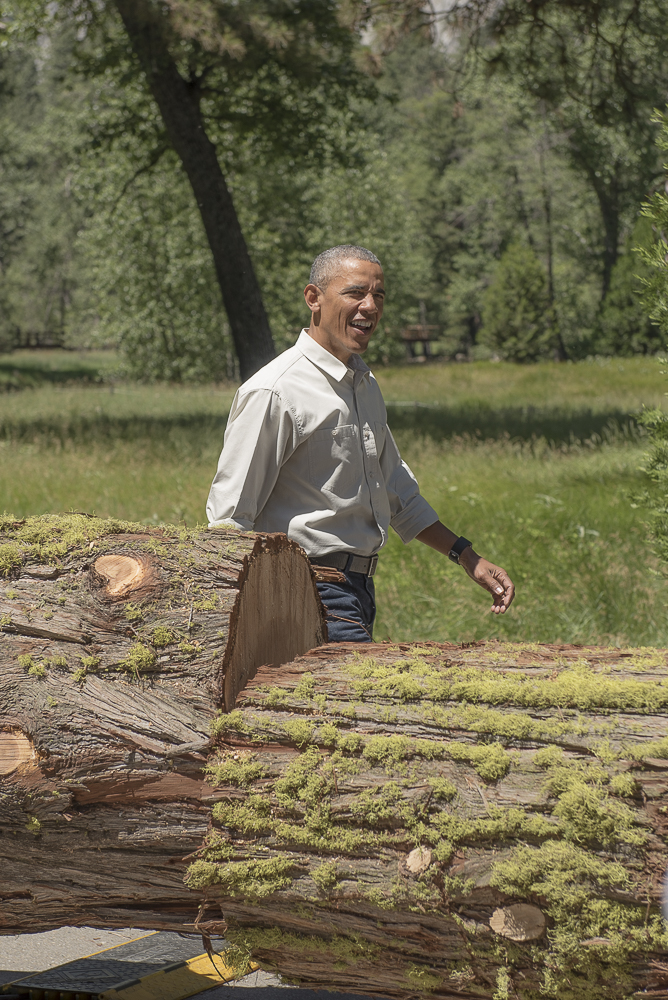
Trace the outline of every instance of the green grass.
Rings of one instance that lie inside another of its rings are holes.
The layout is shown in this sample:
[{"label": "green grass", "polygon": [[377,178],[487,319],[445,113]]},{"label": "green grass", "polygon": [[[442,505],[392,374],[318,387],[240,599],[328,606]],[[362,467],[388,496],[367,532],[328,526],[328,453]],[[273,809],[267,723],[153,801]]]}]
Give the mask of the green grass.
[{"label": "green grass", "polygon": [[[633,434],[635,425],[633,417],[644,405],[659,406],[665,403],[664,388],[656,359],[599,359],[578,364],[544,364],[525,366],[487,362],[453,365],[412,365],[376,371],[386,399],[392,429],[439,440],[454,435],[493,439],[542,437],[556,443],[567,443],[596,436],[618,436],[619,430]],[[87,443],[119,441],[170,441],[172,436],[190,435],[196,448],[208,436],[222,433],[235,388],[232,384],[213,386],[137,385],[119,381],[113,377],[119,361],[112,352],[24,352],[0,357],[0,439],[31,442]],[[22,386],[32,392],[1,391]]]},{"label": "green grass", "polygon": [[588,438],[595,434],[604,437],[634,430],[633,415],[646,406],[664,406],[666,387],[659,376],[660,366],[656,359],[628,359],[594,359],[576,364],[541,363],[536,365],[484,362],[473,364],[404,366],[376,372],[387,402],[390,422],[395,431],[404,430],[438,440],[456,433],[484,439],[523,438],[542,437],[557,444]]},{"label": "green grass", "polygon": [[379,613],[375,638],[464,641],[496,637],[509,640],[642,645],[668,645],[668,588],[648,547],[641,512],[633,508],[628,495],[646,484],[641,472],[642,446],[630,443],[607,444],[594,449],[578,446],[560,450],[490,442],[471,447],[461,442],[409,444],[401,434],[399,441],[428,499],[453,530],[473,540],[477,551],[506,568],[517,586],[517,597],[511,610],[501,618],[488,611],[492,600],[457,567],[419,543],[404,546],[393,534],[381,560],[377,583]]},{"label": "green grass", "polygon": [[69,351],[57,350],[20,350],[8,355],[0,355],[0,392],[37,387],[50,384],[64,385],[68,384],[99,383],[113,376],[119,365],[118,355],[111,351]]},{"label": "green grass", "polygon": [[[560,365],[513,366],[506,364],[407,366],[377,372],[403,455],[420,479],[423,492],[452,529],[473,539],[479,551],[506,567],[519,587],[515,605],[503,619],[490,615],[488,597],[450,562],[415,542],[405,548],[394,534],[382,557],[376,583],[380,601],[376,638],[462,640],[497,636],[510,639],[599,643],[668,645],[667,586],[647,545],[641,512],[631,506],[629,495],[647,484],[641,470],[643,442],[631,416],[644,405],[663,404],[666,385],[656,360],[628,359]],[[72,509],[146,522],[203,522],[206,497],[218,456],[234,386],[143,386],[110,380],[113,357],[85,355],[77,378],[71,352],[48,352],[45,365],[37,352],[0,358],[0,373],[11,363],[32,375],[34,388],[0,393],[0,507],[20,515]]]},{"label": "green grass", "polygon": [[546,408],[627,413],[644,405],[659,405],[668,387],[659,375],[662,365],[654,358],[598,358],[576,363],[561,363],[545,362],[529,365],[517,365],[506,362],[477,362],[473,364],[404,365],[375,371],[387,401],[413,401],[457,407],[472,402],[484,404],[497,408]]}]

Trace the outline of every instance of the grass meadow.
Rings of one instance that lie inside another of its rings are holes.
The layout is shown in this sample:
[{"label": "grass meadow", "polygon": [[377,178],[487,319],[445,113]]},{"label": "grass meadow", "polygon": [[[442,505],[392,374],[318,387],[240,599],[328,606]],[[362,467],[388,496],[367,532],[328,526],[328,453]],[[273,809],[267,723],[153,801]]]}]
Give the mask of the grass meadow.
[{"label": "grass meadow", "polygon": [[[642,511],[632,505],[632,495],[647,485],[641,466],[645,444],[633,417],[644,406],[664,405],[667,386],[656,359],[615,359],[521,366],[499,363],[400,366],[377,371],[401,452],[418,477],[425,495],[452,529],[473,539],[478,551],[506,567],[518,586],[515,605],[503,619],[490,615],[488,598],[452,563],[416,542],[404,547],[395,534],[383,554],[376,580],[379,611],[375,638],[468,641],[492,636],[515,641],[555,641],[625,645],[668,645],[668,585],[649,546]],[[137,385],[118,379],[113,354],[23,351],[0,357],[0,507],[19,516],[72,509],[152,523],[185,521],[189,526],[203,521],[206,496],[215,468],[234,385],[194,386]]]}]

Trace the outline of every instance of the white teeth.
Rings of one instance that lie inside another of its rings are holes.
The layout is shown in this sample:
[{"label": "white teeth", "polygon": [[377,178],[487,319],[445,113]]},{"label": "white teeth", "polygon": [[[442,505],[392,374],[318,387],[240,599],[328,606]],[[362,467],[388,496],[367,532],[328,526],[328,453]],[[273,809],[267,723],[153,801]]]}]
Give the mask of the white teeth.
[{"label": "white teeth", "polygon": [[371,321],[352,321],[351,325],[364,329],[371,328]]}]

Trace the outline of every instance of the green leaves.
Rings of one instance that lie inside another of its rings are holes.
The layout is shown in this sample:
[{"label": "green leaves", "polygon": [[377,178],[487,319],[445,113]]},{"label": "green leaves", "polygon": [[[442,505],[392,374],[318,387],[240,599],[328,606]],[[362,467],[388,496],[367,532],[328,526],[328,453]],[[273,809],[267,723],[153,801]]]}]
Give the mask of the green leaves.
[{"label": "green leaves", "polygon": [[554,340],[553,326],[544,268],[531,248],[516,242],[509,247],[501,258],[483,301],[481,342],[496,350],[506,359],[518,362],[531,362],[547,354]]}]

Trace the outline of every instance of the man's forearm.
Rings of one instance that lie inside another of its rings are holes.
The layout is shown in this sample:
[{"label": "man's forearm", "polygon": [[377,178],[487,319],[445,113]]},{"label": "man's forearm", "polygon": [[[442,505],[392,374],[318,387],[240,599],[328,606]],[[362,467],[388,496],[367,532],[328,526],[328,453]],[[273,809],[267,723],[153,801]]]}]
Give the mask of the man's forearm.
[{"label": "man's forearm", "polygon": [[[439,520],[421,531],[416,537],[421,542],[433,548],[443,554],[448,555],[459,536],[453,532]],[[469,546],[461,555],[459,560],[463,566],[465,562],[465,556],[469,558],[473,550]]]},{"label": "man's forearm", "polygon": [[[514,599],[514,586],[504,570],[490,563],[475,552],[469,545],[459,556],[459,562],[471,579],[492,594],[494,599],[492,610],[496,613],[504,613]],[[420,541],[443,554],[448,556],[458,536],[438,520],[422,530],[416,537]]]}]

